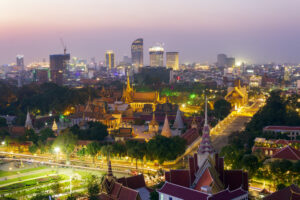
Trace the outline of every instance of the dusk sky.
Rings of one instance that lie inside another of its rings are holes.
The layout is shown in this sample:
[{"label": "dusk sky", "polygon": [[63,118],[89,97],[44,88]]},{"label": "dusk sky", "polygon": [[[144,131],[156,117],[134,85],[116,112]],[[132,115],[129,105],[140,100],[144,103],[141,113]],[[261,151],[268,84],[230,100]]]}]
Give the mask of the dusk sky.
[{"label": "dusk sky", "polygon": [[103,60],[105,51],[114,50],[118,61],[125,55],[130,56],[130,46],[132,41],[139,37],[144,38],[144,50],[145,64],[149,62],[148,48],[156,42],[163,42],[166,51],[180,51],[180,63],[188,61],[207,62],[215,62],[217,53],[224,53],[252,63],[273,62],[300,62],[300,0],[294,0],[0,0],[0,64],[14,62],[16,54],[25,54],[25,64],[35,60],[49,59],[49,54],[64,53],[60,40],[61,36],[67,45],[68,51],[73,56],[90,60],[91,57],[95,57],[97,61]]}]

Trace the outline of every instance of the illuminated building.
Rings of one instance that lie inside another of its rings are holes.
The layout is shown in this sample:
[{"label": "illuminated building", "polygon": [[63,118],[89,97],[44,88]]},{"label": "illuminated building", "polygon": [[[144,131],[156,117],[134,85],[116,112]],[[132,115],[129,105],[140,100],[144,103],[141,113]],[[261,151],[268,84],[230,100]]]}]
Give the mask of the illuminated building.
[{"label": "illuminated building", "polygon": [[174,70],[179,70],[179,53],[177,52],[166,52],[166,67],[168,68],[172,68]]},{"label": "illuminated building", "polygon": [[67,65],[70,59],[70,54],[59,54],[55,55],[50,55],[50,67],[51,81],[59,85],[63,85],[64,81],[64,73],[65,75]]},{"label": "illuminated building", "polygon": [[166,171],[165,174],[165,184],[157,192],[159,193],[160,199],[184,199],[189,200],[196,199],[200,200],[215,199],[248,199],[248,173],[241,170],[225,170],[224,165],[224,158],[219,156],[214,149],[210,137],[210,129],[207,116],[207,99],[205,105],[205,121],[202,133],[202,139],[197,151],[194,155],[189,157],[188,160],[189,165],[188,169],[182,169]]},{"label": "illuminated building", "polygon": [[109,50],[107,52],[106,50],[105,59],[105,64],[106,68],[110,70],[115,67],[115,55],[113,51]]},{"label": "illuminated building", "polygon": [[225,95],[225,100],[231,103],[232,109],[233,107],[235,111],[236,110],[240,108],[240,107],[248,103],[248,95],[246,86],[242,87],[241,88],[240,81],[239,79],[235,81],[234,86],[235,87],[229,87],[228,90],[226,97]]},{"label": "illuminated building", "polygon": [[262,77],[260,76],[252,75],[250,78],[249,83],[250,87],[260,87],[262,83]]},{"label": "illuminated building", "polygon": [[130,82],[129,76],[127,76],[127,85],[126,89],[123,90],[123,94],[122,99],[126,102],[124,103],[130,104],[130,107],[134,110],[132,111],[137,111],[142,112],[144,108],[145,104],[151,104],[153,109],[155,109],[155,105],[159,103],[162,103],[166,100],[164,99],[160,99],[159,94],[159,92],[137,92],[131,87]]},{"label": "illuminated building", "polygon": [[24,70],[24,56],[22,55],[17,55],[16,58],[16,62],[17,66],[21,67],[22,70]]},{"label": "illuminated building", "polygon": [[163,60],[164,50],[162,46],[160,45],[156,45],[158,46],[154,46],[150,48],[149,47],[150,62],[150,66],[153,67],[162,67],[163,65]]},{"label": "illuminated building", "polygon": [[143,67],[143,39],[141,38],[139,38],[134,41],[133,42],[131,46],[131,52],[132,62],[132,66],[133,66],[135,70],[141,67]]}]

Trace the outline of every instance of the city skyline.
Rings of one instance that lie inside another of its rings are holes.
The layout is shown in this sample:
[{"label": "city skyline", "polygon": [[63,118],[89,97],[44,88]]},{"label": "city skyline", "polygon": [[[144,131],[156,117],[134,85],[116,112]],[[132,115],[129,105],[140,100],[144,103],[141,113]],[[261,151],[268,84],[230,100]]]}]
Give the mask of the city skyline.
[{"label": "city skyline", "polygon": [[49,54],[62,53],[63,49],[59,41],[62,37],[66,43],[68,51],[71,55],[87,59],[94,57],[98,60],[104,60],[104,54],[107,49],[112,49],[116,54],[116,60],[121,60],[123,56],[130,55],[130,46],[133,40],[140,38],[144,39],[144,64],[149,65],[149,56],[146,50],[157,42],[163,42],[166,51],[180,51],[180,62],[207,62],[211,63],[216,62],[216,54],[223,53],[251,63],[281,62],[300,62],[299,51],[300,47],[299,28],[298,23],[300,16],[298,12],[300,2],[290,0],[286,1],[278,0],[270,2],[266,0],[244,1],[229,0],[225,2],[203,0],[199,1],[167,1],[159,2],[161,6],[157,7],[157,2],[145,0],[141,1],[133,0],[125,2],[120,0],[108,1],[99,1],[93,0],[85,1],[79,0],[62,2],[57,0],[51,1],[46,0],[41,2],[36,0],[19,1],[15,0],[5,0],[0,2],[0,22],[1,26],[0,35],[0,64],[14,62],[16,54],[22,54],[26,64],[35,60],[48,59]]}]

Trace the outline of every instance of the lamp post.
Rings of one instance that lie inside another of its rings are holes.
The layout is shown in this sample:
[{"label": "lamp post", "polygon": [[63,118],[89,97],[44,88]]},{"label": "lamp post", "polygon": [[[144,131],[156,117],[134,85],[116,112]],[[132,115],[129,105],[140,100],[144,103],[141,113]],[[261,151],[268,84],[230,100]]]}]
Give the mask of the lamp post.
[{"label": "lamp post", "polygon": [[60,148],[59,147],[55,147],[54,151],[56,152],[56,158],[58,164],[58,155],[60,151]]}]

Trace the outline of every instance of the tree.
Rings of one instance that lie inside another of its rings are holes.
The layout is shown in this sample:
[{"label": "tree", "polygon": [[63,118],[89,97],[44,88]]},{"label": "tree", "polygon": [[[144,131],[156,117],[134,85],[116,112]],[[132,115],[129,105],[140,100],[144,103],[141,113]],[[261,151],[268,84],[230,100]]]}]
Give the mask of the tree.
[{"label": "tree", "polygon": [[31,141],[35,144],[37,144],[39,137],[38,136],[33,129],[30,129],[25,131],[25,136],[27,140]]},{"label": "tree", "polygon": [[151,192],[150,195],[150,200],[159,200],[159,195],[157,191],[155,190]]},{"label": "tree", "polygon": [[224,157],[224,161],[226,165],[233,169],[239,169],[241,164],[241,162],[240,162],[244,152],[237,148],[236,146],[232,145],[227,145],[221,149],[220,156],[222,156]]},{"label": "tree", "polygon": [[50,137],[55,137],[54,134],[55,133],[51,130],[53,129],[47,128],[43,129],[40,131],[40,137],[39,139],[43,142],[44,142]]},{"label": "tree", "polygon": [[100,186],[99,188],[100,182],[100,181],[99,177],[98,177],[94,175],[92,175],[88,180],[87,189],[88,187],[88,195],[90,200],[95,200],[99,199],[97,197],[100,191]]},{"label": "tree", "polygon": [[177,136],[170,138],[165,137],[160,135],[157,135],[148,142],[146,148],[147,146],[146,155],[147,159],[152,160],[158,160],[161,165],[165,161],[170,160],[174,160],[180,155],[184,153],[186,145],[186,141],[178,136]]},{"label": "tree", "polygon": [[278,191],[284,189],[286,187],[285,184],[280,183],[280,185],[279,183],[276,187],[276,191]]},{"label": "tree", "polygon": [[117,142],[113,144],[112,147],[112,152],[114,155],[115,156],[122,157],[126,156],[127,150],[126,151],[126,146],[122,143]]},{"label": "tree", "polygon": [[0,127],[6,127],[7,125],[6,119],[2,117],[0,117]]},{"label": "tree", "polygon": [[51,199],[48,197],[52,196],[50,195],[42,192],[35,195],[35,196],[30,199],[31,200],[47,200]]},{"label": "tree", "polygon": [[81,130],[78,125],[75,125],[70,128],[70,131],[74,134],[78,136],[78,139],[83,140],[93,140],[102,141],[108,134],[107,130],[107,126],[99,122],[88,122],[88,128],[85,130]]},{"label": "tree", "polygon": [[146,144],[144,142],[140,142],[133,140],[128,140],[126,143],[126,147],[128,156],[129,156],[136,159],[136,170],[137,168],[137,163],[138,159],[143,159],[144,155],[145,157],[146,151]]},{"label": "tree", "polygon": [[223,120],[230,112],[231,108],[231,104],[224,99],[221,99],[217,100],[214,104],[214,113],[215,117],[216,117],[221,120]]},{"label": "tree", "polygon": [[90,143],[89,143],[86,148],[86,150],[87,154],[91,156],[93,160],[93,164],[95,165],[95,158],[100,150],[101,148],[102,147],[98,144],[100,143],[94,142]]},{"label": "tree", "polygon": [[67,128],[66,130],[59,135],[55,140],[53,144],[53,148],[58,147],[62,150],[62,152],[66,154],[67,160],[68,163],[70,159],[70,156],[73,152],[77,143],[77,136],[72,134]]},{"label": "tree", "polygon": [[38,148],[38,146],[34,144],[28,147],[30,148],[28,149],[31,154],[33,154],[37,152]]},{"label": "tree", "polygon": [[257,157],[255,155],[249,154],[245,154],[242,159],[242,164],[243,168],[248,170],[249,171],[249,175],[252,176],[255,174],[258,169],[260,164]]}]

